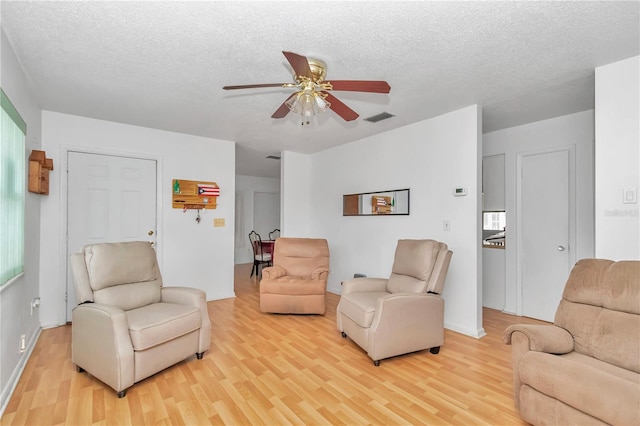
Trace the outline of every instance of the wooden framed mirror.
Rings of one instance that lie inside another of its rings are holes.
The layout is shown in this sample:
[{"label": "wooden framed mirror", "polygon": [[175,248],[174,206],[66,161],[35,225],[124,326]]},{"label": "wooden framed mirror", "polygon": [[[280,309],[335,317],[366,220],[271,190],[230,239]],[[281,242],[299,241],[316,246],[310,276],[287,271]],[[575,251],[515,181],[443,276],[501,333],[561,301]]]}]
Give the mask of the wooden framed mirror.
[{"label": "wooden framed mirror", "polygon": [[343,216],[373,216],[406,215],[410,215],[410,188],[392,190],[350,194],[343,195]]}]

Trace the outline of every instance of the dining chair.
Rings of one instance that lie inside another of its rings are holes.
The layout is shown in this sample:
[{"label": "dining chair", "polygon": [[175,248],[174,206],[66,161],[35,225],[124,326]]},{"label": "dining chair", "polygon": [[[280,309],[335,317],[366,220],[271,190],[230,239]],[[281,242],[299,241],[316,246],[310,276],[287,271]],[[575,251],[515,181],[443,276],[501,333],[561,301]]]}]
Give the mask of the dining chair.
[{"label": "dining chair", "polygon": [[251,246],[253,253],[253,265],[250,277],[254,276],[254,271],[258,277],[262,275],[260,268],[262,265],[267,264],[267,266],[270,266],[272,261],[272,254],[266,251],[264,248],[261,237],[255,230],[252,230],[249,235]]},{"label": "dining chair", "polygon": [[280,237],[280,229],[277,228],[270,232],[269,233],[269,239],[271,240],[275,240]]}]

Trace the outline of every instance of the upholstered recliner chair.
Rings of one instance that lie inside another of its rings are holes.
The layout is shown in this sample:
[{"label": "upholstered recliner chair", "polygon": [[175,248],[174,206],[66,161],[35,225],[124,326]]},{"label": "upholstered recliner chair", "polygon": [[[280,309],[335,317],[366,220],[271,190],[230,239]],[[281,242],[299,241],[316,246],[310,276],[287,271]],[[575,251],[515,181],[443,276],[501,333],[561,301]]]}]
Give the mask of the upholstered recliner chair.
[{"label": "upholstered recliner chair", "polygon": [[364,350],[378,367],[382,359],[426,349],[437,355],[444,340],[444,301],[441,296],[452,253],[446,244],[433,240],[399,240],[397,246],[390,279],[376,278],[357,278],[343,282],[341,297],[337,307],[337,326],[343,337],[349,337]]},{"label": "upholstered recliner chair", "polygon": [[260,303],[261,311],[267,313],[302,314],[324,314],[326,309],[325,304],[327,281],[329,270],[329,249],[327,240],[323,239],[299,238],[281,238],[276,239],[273,256],[273,266],[264,269],[262,279],[260,283]]},{"label": "upholstered recliner chair", "polygon": [[184,287],[164,287],[158,266],[155,251],[148,242],[125,242],[121,243],[102,243],[85,246],[80,253],[72,254],[70,260],[78,303],[72,314],[72,360],[80,373],[85,370],[115,390],[120,398],[126,395],[126,390],[134,384],[162,370],[195,354],[199,360],[210,346],[211,324],[208,316],[205,291]]},{"label": "upholstered recliner chair", "polygon": [[582,259],[575,264],[569,276],[552,324],[520,324],[507,327],[502,342],[512,345],[512,359],[514,402],[522,418],[528,423],[550,425],[640,425],[640,261],[615,261],[603,259]]}]

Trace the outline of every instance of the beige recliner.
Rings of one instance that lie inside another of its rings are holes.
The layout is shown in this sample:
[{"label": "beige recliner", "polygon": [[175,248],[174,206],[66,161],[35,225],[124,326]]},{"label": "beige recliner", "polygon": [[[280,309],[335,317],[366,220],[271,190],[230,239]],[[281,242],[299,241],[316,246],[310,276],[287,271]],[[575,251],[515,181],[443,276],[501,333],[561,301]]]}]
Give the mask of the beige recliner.
[{"label": "beige recliner", "polygon": [[376,278],[357,278],[342,282],[342,293],[337,309],[337,326],[343,337],[349,337],[365,351],[378,367],[382,359],[430,348],[431,353],[437,354],[444,341],[444,301],[441,296],[452,253],[444,243],[428,240],[399,240],[397,246],[390,279]]},{"label": "beige recliner", "polygon": [[148,242],[124,242],[120,243],[102,243],[85,246],[80,253],[71,255],[70,260],[78,303],[72,314],[72,359],[79,372],[86,371],[114,389],[119,397],[125,396],[126,390],[134,384],[162,370],[195,354],[199,360],[210,346],[211,326],[208,315],[205,291],[184,287],[163,287],[155,251]]},{"label": "beige recliner", "polygon": [[301,238],[281,238],[276,239],[273,256],[273,266],[264,269],[262,279],[260,283],[260,306],[262,312],[293,314],[324,314],[326,309],[325,304],[327,281],[329,270],[329,249],[327,240],[323,239]]},{"label": "beige recliner", "polygon": [[563,295],[556,312],[553,324],[520,324],[509,326],[504,333],[503,342],[512,345],[513,388],[515,405],[522,419],[531,424],[558,425],[640,425],[640,261],[615,261],[604,259],[582,259],[575,264],[564,287]]}]

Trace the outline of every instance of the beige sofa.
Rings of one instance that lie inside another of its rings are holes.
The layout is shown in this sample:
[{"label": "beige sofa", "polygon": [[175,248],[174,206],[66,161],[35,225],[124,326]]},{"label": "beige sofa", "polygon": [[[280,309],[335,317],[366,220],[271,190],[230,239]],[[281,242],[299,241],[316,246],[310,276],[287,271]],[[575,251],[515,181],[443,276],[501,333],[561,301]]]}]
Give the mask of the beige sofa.
[{"label": "beige sofa", "polygon": [[195,354],[199,360],[210,346],[211,328],[204,290],[184,287],[164,287],[158,266],[155,251],[148,242],[96,243],[84,247],[80,253],[73,254],[70,259],[78,305],[72,312],[72,360],[80,372],[85,370],[115,390],[119,397],[124,397],[129,386]]},{"label": "beige sofa", "polygon": [[269,313],[298,314],[324,314],[326,309],[325,302],[330,260],[328,242],[324,239],[300,238],[285,238],[281,237],[275,241],[273,257],[273,266],[265,268],[260,283],[260,307],[262,312]]},{"label": "beige sofa", "polygon": [[613,261],[601,259],[583,259],[575,265],[565,286],[563,296],[556,313],[553,325],[514,325],[506,329],[503,341],[512,345],[512,357],[514,400],[522,418],[531,424],[562,425],[592,425],[597,424],[640,425],[640,261]]},{"label": "beige sofa", "polygon": [[357,278],[343,282],[341,297],[337,307],[337,327],[344,337],[349,337],[365,351],[378,367],[382,359],[426,349],[437,355],[444,340],[444,301],[440,294],[443,289],[451,258],[452,252],[443,242],[428,240],[398,240],[394,262],[390,278]]}]

